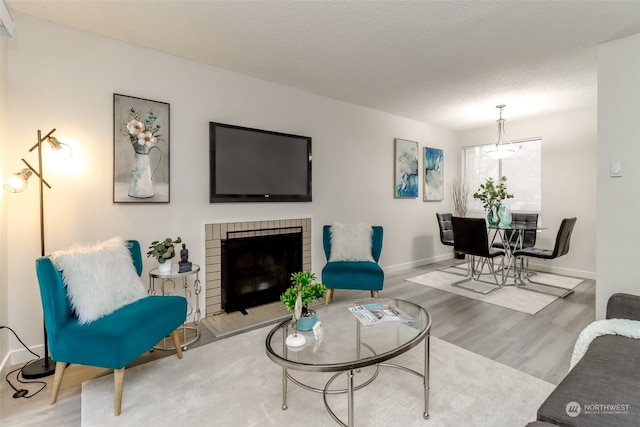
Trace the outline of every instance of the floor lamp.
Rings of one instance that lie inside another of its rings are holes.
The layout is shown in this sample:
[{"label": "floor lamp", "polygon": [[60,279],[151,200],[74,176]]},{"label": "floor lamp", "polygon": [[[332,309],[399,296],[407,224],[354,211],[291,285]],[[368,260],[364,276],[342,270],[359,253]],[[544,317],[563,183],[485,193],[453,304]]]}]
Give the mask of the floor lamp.
[{"label": "floor lamp", "polygon": [[[61,160],[70,158],[72,153],[70,147],[51,135],[57,130],[54,128],[43,137],[40,130],[37,131],[38,142],[28,150],[31,152],[37,149],[38,157],[38,165],[37,169],[33,168],[23,157],[22,162],[27,166],[17,173],[11,176],[6,184],[4,184],[4,189],[10,192],[15,193],[21,192],[27,188],[29,178],[34,174],[39,178],[39,207],[41,247],[41,256],[45,256],[44,203],[44,186],[51,187],[44,179],[43,175],[42,156],[42,145],[45,141],[51,148],[55,157]],[[44,330],[44,357],[28,364],[22,369],[22,377],[29,379],[41,378],[53,374],[55,370],[55,365],[49,356],[48,341],[45,325]]]}]

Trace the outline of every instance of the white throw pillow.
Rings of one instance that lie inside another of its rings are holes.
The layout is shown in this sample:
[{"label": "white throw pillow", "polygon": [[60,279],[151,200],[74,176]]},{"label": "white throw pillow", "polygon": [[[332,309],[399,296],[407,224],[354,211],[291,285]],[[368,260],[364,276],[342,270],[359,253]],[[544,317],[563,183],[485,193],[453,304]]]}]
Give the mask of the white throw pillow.
[{"label": "white throw pillow", "polygon": [[331,226],[331,252],[329,261],[367,261],[374,262],[372,255],[372,242],[373,228],[369,225],[361,223],[355,224],[344,224],[336,223]]},{"label": "white throw pillow", "polygon": [[145,286],[136,271],[126,242],[118,237],[97,244],[86,246],[75,246],[65,250],[52,252],[51,259],[61,271],[64,283],[67,288],[67,296],[81,324],[89,323],[112,312],[125,305],[147,296]]}]

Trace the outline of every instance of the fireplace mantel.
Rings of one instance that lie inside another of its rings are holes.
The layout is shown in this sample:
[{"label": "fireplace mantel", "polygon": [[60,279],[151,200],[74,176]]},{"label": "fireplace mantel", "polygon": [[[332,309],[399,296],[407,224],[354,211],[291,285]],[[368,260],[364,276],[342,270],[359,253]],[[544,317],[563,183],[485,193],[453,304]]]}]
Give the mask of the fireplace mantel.
[{"label": "fireplace mantel", "polygon": [[205,224],[205,238],[206,260],[205,270],[206,290],[206,300],[205,315],[223,313],[221,302],[221,266],[221,243],[229,231],[235,231],[268,230],[289,227],[302,227],[302,241],[303,253],[302,262],[304,271],[311,271],[311,218],[302,218],[300,219],[289,219],[224,223]]}]

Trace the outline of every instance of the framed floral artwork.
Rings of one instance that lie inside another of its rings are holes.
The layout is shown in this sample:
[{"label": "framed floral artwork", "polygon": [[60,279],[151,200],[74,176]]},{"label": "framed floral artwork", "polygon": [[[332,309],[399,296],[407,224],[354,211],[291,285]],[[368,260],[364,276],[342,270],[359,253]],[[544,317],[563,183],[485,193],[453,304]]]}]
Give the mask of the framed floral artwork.
[{"label": "framed floral artwork", "polygon": [[396,138],[395,140],[394,187],[394,197],[399,198],[417,198],[419,190],[419,182],[418,178],[419,168],[418,164],[419,158],[417,142]]},{"label": "framed floral artwork", "polygon": [[170,104],[118,94],[114,94],[113,103],[114,125],[114,174],[113,199],[114,203],[170,203]]},{"label": "framed floral artwork", "polygon": [[434,148],[424,147],[424,182],[423,197],[424,201],[439,201],[443,200],[444,190],[444,175],[443,150]]}]

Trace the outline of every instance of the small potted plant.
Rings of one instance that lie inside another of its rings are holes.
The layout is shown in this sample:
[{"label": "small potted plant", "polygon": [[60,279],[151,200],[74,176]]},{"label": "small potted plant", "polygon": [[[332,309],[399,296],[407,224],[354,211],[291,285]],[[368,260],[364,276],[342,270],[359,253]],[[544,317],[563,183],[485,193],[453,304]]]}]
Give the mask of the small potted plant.
[{"label": "small potted plant", "polygon": [[301,311],[300,316],[296,323],[296,329],[300,331],[308,331],[312,329],[317,320],[317,315],[315,311],[307,307],[315,300],[324,298],[326,287],[323,283],[316,282],[316,278],[314,274],[310,272],[297,272],[291,274],[291,279],[292,285],[281,295],[280,299],[287,310],[295,312],[298,295],[301,297]]},{"label": "small potted plant", "polygon": [[493,226],[497,226],[500,222],[499,211],[503,200],[513,198],[513,194],[507,193],[506,183],[507,179],[506,176],[502,176],[497,184],[494,181],[491,177],[487,179],[485,183],[480,185],[479,189],[473,194],[474,199],[480,200],[483,205],[484,209],[488,211],[487,221]]},{"label": "small potted plant", "polygon": [[171,263],[169,260],[175,257],[175,245],[182,242],[181,238],[177,237],[176,241],[168,238],[162,241],[156,241],[152,242],[147,253],[147,257],[152,256],[157,259],[159,264],[158,269],[161,274],[166,274],[171,272]]}]

